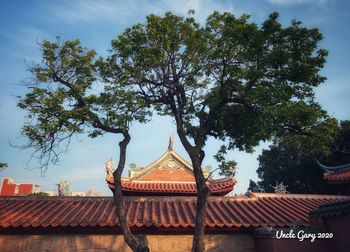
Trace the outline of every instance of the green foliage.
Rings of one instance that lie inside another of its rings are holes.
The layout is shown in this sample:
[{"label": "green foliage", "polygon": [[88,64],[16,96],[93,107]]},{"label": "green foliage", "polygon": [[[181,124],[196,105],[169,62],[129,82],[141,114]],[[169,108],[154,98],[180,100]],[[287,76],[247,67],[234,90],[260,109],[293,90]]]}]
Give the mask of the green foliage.
[{"label": "green foliage", "polygon": [[[318,30],[302,27],[301,23],[293,20],[290,26],[284,28],[278,21],[278,14],[274,13],[260,26],[250,21],[248,14],[237,17],[230,13],[212,13],[204,25],[200,25],[191,15],[187,18],[179,17],[168,11],[164,16],[149,15],[145,24],[138,24],[127,29],[113,40],[111,54],[105,65],[109,66],[106,71],[111,76],[116,76],[115,72],[119,73],[119,82],[133,91],[149,105],[154,107],[158,113],[174,116],[181,141],[189,152],[198,153],[192,148],[203,148],[208,137],[212,136],[221,140],[226,140],[228,150],[235,148],[250,152],[262,141],[289,135],[311,135],[324,141],[329,141],[335,123],[314,99],[313,89],[326,80],[319,72],[324,65],[327,51],[317,46],[323,35]],[[317,130],[323,127],[326,130]]]},{"label": "green foliage", "polygon": [[8,164],[7,166],[7,163],[0,163],[0,169],[3,168],[1,169],[6,168],[7,168]]},{"label": "green foliage", "polygon": [[323,158],[323,163],[324,163],[330,166],[334,166],[346,164],[350,163],[350,120],[340,121],[340,127],[334,140],[334,142],[332,146],[332,150],[331,154]]},{"label": "green foliage", "polygon": [[[295,135],[303,135],[306,142],[322,141],[328,143],[332,138],[335,123],[314,99],[313,89],[326,80],[319,73],[325,62],[327,51],[317,46],[323,35],[318,30],[302,27],[301,22],[293,20],[290,26],[284,28],[278,21],[278,13],[273,13],[260,26],[250,21],[248,14],[237,17],[230,13],[213,13],[202,26],[193,18],[191,10],[187,19],[168,12],[163,16],[149,15],[145,24],[137,24],[127,29],[113,40],[108,59],[98,58],[95,51],[83,48],[78,40],[61,43],[59,39],[55,42],[44,41],[41,45],[42,63],[29,67],[34,80],[28,84],[30,92],[19,100],[18,106],[28,111],[28,121],[21,130],[29,139],[28,147],[34,147],[40,158],[47,157],[45,163],[57,161],[63,143],[69,144],[70,138],[76,134],[87,133],[91,138],[107,133],[121,133],[126,131],[132,121],[146,122],[151,110],[155,109],[161,115],[171,115],[175,119],[180,139],[189,153],[199,153],[210,136],[225,141],[227,150],[236,148],[250,152],[262,141],[284,136],[287,142],[292,142]],[[220,151],[216,155],[223,173],[232,173],[235,161],[225,161],[225,153]]]},{"label": "green foliage", "polygon": [[227,151],[227,149],[225,145],[222,145],[218,151],[214,156],[214,157],[218,163],[219,161],[218,169],[220,170],[219,174],[227,177],[231,177],[235,175],[237,163],[233,160],[226,160],[225,155],[226,157]]},{"label": "green foliage", "polygon": [[249,184],[248,191],[253,192],[261,192],[262,190],[261,188],[257,183],[250,179]]},{"label": "green foliage", "polygon": [[55,163],[59,161],[59,155],[67,149],[73,135],[85,133],[92,138],[106,133],[125,133],[128,129],[131,122],[135,120],[145,123],[148,113],[144,108],[144,103],[127,90],[116,85],[111,88],[109,83],[104,82],[101,64],[94,50],[83,48],[78,40],[61,42],[58,37],[56,42],[45,41],[41,42],[42,62],[29,67],[33,80],[26,84],[29,91],[26,95],[19,98],[18,106],[27,111],[27,121],[22,128],[22,133],[30,140],[23,148],[34,148],[33,157],[37,157],[40,162],[40,166],[46,168],[50,162]]},{"label": "green foliage", "polygon": [[263,189],[261,190],[268,192],[274,192],[273,186],[278,182],[279,183],[283,182],[284,185],[288,186],[288,192],[293,193],[325,193],[328,191],[328,187],[326,183],[323,179],[323,170],[317,165],[316,160],[320,158],[321,154],[312,154],[300,146],[289,145],[281,141],[281,142],[271,145],[269,150],[263,150],[262,154],[258,157],[259,163],[259,167],[257,171],[259,179],[262,180],[257,183]]},{"label": "green foliage", "polygon": [[317,49],[317,43],[322,37],[317,29],[308,29],[300,27],[300,22],[293,22],[290,27],[282,28],[277,20],[278,14],[273,14],[259,28],[254,24],[248,22],[248,16],[243,16],[238,19],[227,13],[221,15],[216,13],[208,19],[210,29],[215,35],[212,60],[216,63],[211,66],[216,80],[224,79],[223,83],[217,83],[215,92],[211,100],[214,106],[224,100],[225,104],[219,112],[217,118],[218,123],[213,130],[219,135],[227,136],[231,141],[229,147],[249,151],[261,141],[269,139],[273,136],[282,136],[288,133],[299,134],[320,123],[329,120],[326,114],[314,100],[312,88],[319,85],[325,79],[317,73],[322,68],[325,61],[326,51],[321,49]]},{"label": "green foliage", "polygon": [[[288,191],[292,193],[329,193],[330,189],[323,178],[323,171],[315,161],[318,160],[329,165],[336,165],[350,163],[350,147],[349,143],[350,129],[350,121],[343,121],[337,129],[336,134],[333,139],[333,143],[315,142],[309,141],[303,137],[294,137],[292,142],[290,138],[286,140],[282,139],[271,145],[269,150],[264,150],[259,157],[259,167],[257,171],[258,175],[261,180],[258,183],[262,190],[269,192],[273,192],[273,187],[278,182],[288,186]],[[328,146],[321,146],[326,144]]]}]

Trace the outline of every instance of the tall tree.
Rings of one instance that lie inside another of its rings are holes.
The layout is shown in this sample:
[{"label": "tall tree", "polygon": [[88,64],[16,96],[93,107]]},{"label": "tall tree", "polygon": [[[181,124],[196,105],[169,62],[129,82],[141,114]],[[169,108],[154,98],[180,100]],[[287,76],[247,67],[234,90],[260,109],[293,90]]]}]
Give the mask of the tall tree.
[{"label": "tall tree", "polygon": [[105,63],[104,74],[113,83],[133,89],[134,94],[156,109],[160,115],[171,115],[176,123],[177,133],[192,162],[198,192],[196,218],[192,251],[204,251],[204,230],[207,199],[209,192],[207,181],[203,174],[201,167],[205,154],[204,148],[208,138],[213,137],[223,142],[223,145],[215,156],[220,163],[221,171],[227,175],[232,175],[233,161],[225,161],[226,150],[237,148],[249,152],[262,141],[288,134],[315,135],[321,132],[325,136],[332,131],[335,121],[328,116],[315,100],[313,89],[326,80],[319,73],[325,62],[327,51],[318,47],[318,43],[323,37],[317,29],[302,28],[301,23],[293,20],[290,26],[283,28],[277,19],[279,14],[274,13],[260,26],[250,22],[248,14],[237,18],[231,13],[212,13],[204,25],[197,24],[190,11],[187,19],[168,12],[163,16],[149,15],[145,24],[136,24],[114,39],[112,43],[112,54]]},{"label": "tall tree", "polygon": [[126,89],[117,89],[115,84],[112,91],[107,83],[103,83],[98,70],[99,61],[94,50],[83,48],[78,40],[61,43],[59,39],[55,42],[44,41],[41,45],[42,63],[28,67],[32,75],[32,80],[26,84],[29,91],[25,96],[19,98],[18,106],[27,111],[27,123],[23,126],[22,131],[29,141],[23,148],[34,148],[33,156],[39,159],[41,167],[45,170],[51,162],[56,164],[59,160],[60,154],[68,148],[72,137],[77,134],[85,133],[92,138],[108,133],[123,137],[119,144],[119,160],[117,168],[113,173],[115,187],[114,198],[119,224],[122,230],[125,241],[135,251],[149,251],[144,242],[133,235],[130,230],[127,223],[121,186],[121,177],[125,164],[127,146],[130,140],[129,127],[132,121],[145,122],[148,113],[142,100],[138,100]]},{"label": "tall tree", "polygon": [[346,164],[350,163],[350,120],[345,120],[340,122],[340,127],[332,145],[332,151],[330,155],[323,157],[322,161],[326,164],[332,166],[334,166]]},{"label": "tall tree", "polygon": [[270,146],[269,150],[263,150],[262,154],[258,157],[259,162],[259,166],[257,170],[258,176],[260,180],[258,184],[261,189],[266,192],[274,192],[273,186],[277,183],[282,183],[287,186],[289,193],[326,193],[329,189],[323,178],[323,171],[315,162],[321,158],[321,154],[310,151],[309,149],[301,145],[290,144],[281,140]]},{"label": "tall tree", "polygon": [[342,121],[332,143],[327,147],[326,145],[327,152],[325,152],[324,143],[318,141],[311,145],[301,137],[294,138],[294,141],[288,141],[291,139],[280,139],[270,146],[269,150],[263,150],[262,154],[258,157],[259,165],[257,172],[260,179],[258,183],[259,187],[264,191],[269,192],[273,192],[273,186],[278,182],[282,182],[288,186],[288,191],[292,193],[328,193],[332,192],[331,188],[327,185],[323,178],[323,171],[317,163],[318,160],[327,165],[340,165],[350,163],[350,121]]}]

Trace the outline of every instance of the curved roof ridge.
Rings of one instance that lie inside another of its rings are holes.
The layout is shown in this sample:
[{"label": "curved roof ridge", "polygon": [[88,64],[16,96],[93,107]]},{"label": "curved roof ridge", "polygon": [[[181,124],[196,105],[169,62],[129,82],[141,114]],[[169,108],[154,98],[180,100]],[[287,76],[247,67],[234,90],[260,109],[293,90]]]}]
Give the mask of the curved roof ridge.
[{"label": "curved roof ridge", "polygon": [[156,180],[130,180],[131,183],[151,183],[149,184],[154,183],[170,183],[175,184],[173,183],[180,184],[194,184],[197,182],[193,181],[172,181]]},{"label": "curved roof ridge", "polygon": [[343,171],[350,170],[350,163],[342,165],[336,166],[328,166],[322,165],[317,159],[317,163],[324,171],[332,173],[343,172]]},{"label": "curved roof ridge", "polygon": [[208,179],[209,182],[213,183],[228,182],[232,180],[233,180],[235,184],[237,181],[235,176],[232,177],[227,177],[215,179]]}]

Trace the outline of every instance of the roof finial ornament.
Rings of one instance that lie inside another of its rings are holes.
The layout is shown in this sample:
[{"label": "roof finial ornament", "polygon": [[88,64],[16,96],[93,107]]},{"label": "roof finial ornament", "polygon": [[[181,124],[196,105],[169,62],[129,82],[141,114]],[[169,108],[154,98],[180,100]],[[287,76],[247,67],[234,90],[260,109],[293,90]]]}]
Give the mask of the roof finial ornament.
[{"label": "roof finial ornament", "polygon": [[174,138],[174,134],[172,133],[169,138],[169,139],[168,151],[173,151],[173,146]]},{"label": "roof finial ornament", "polygon": [[276,180],[276,186],[272,186],[274,189],[275,193],[277,193],[284,194],[289,192],[286,190],[288,186],[283,184],[283,182],[279,183]]},{"label": "roof finial ornament", "polygon": [[111,159],[113,158],[110,159],[105,162],[106,173],[107,173],[106,177],[106,181],[112,181],[113,177],[114,163],[115,162]]}]

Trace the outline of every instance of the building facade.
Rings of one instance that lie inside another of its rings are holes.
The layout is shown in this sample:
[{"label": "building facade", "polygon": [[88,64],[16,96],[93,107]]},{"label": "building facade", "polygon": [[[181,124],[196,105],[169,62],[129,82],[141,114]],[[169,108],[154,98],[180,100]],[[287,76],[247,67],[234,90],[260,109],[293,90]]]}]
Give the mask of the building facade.
[{"label": "building facade", "polygon": [[22,183],[18,184],[14,182],[14,179],[10,178],[4,178],[1,185],[0,190],[0,196],[24,196],[32,194],[40,191],[40,186],[34,183]]},{"label": "building facade", "polygon": [[324,172],[324,179],[332,188],[335,193],[339,194],[343,194],[350,195],[350,164],[347,164],[339,166],[335,166],[331,167],[329,166],[325,166],[319,163],[318,163],[323,170]]}]

